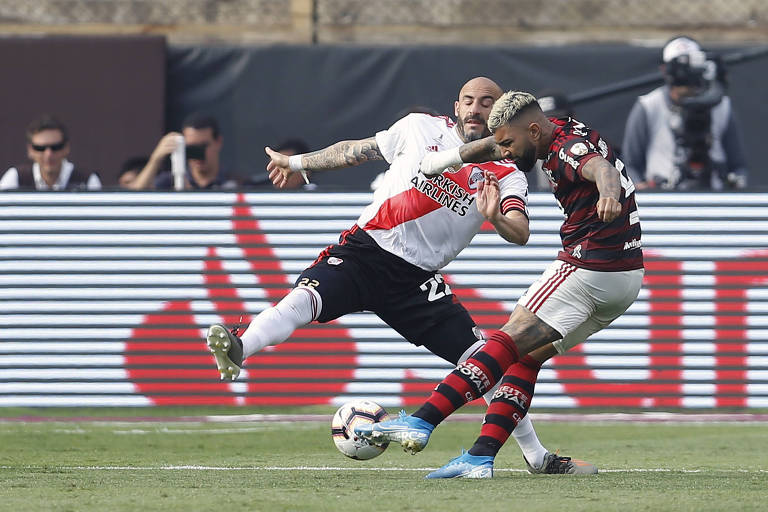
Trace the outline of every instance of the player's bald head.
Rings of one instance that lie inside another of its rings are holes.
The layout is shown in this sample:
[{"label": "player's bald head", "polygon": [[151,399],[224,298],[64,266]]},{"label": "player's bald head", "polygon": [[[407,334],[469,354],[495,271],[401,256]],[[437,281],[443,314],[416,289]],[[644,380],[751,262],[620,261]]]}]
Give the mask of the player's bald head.
[{"label": "player's bald head", "polygon": [[464,142],[468,142],[490,135],[487,126],[487,120],[494,103],[501,95],[501,88],[491,79],[484,77],[475,77],[464,84],[459,93],[454,109],[457,121],[457,129]]},{"label": "player's bald head", "polygon": [[495,101],[501,96],[503,91],[499,85],[488,77],[475,77],[466,82],[459,91],[458,99],[461,100],[461,98],[465,96],[480,97],[486,96],[490,97]]},{"label": "player's bald head", "polygon": [[488,126],[491,132],[495,132],[500,127],[506,124],[519,124],[526,125],[533,122],[539,122],[547,119],[540,107],[535,97],[530,93],[519,91],[508,91],[502,95],[494,104],[488,120]]}]

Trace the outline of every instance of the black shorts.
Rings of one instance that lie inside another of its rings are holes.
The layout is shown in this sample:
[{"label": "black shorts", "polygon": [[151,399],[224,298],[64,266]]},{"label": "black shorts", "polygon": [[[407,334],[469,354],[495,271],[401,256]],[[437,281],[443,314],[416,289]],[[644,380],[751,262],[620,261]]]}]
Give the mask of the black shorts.
[{"label": "black shorts", "polygon": [[383,249],[363,230],[355,226],[340,236],[339,243],[326,248],[312,265],[301,273],[294,285],[314,287],[322,298],[322,309],[317,321],[328,322],[351,312],[371,311],[412,344],[425,347],[433,353],[454,364],[467,349],[481,338],[479,330],[467,311],[450,290],[439,272],[432,272],[422,269]]}]

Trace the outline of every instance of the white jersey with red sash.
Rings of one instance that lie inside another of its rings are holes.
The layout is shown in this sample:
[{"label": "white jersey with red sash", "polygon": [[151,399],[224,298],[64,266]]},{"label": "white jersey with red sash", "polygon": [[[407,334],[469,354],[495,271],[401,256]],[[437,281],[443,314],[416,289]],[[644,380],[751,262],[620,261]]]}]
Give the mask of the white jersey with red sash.
[{"label": "white jersey with red sash", "polygon": [[510,161],[489,162],[482,164],[466,164],[457,171],[446,171],[439,176],[428,178],[419,171],[419,162],[428,151],[438,151],[463,145],[452,119],[425,114],[409,114],[387,130],[377,133],[376,138],[379,149],[390,165],[381,184],[374,194],[374,201],[365,208],[357,222],[382,248],[423,269],[438,270],[455,258],[470,242],[485,221],[475,203],[478,183],[482,178],[482,169],[493,171],[499,179],[501,191],[501,211],[519,210],[527,215],[527,181],[525,175]]}]

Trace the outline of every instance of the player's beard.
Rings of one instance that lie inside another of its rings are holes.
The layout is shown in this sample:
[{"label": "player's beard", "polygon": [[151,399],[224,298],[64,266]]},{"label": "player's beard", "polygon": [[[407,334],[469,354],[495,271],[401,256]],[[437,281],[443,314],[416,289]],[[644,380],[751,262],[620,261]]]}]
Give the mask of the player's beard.
[{"label": "player's beard", "polygon": [[465,143],[471,142],[477,140],[484,138],[491,134],[485,123],[483,127],[483,130],[479,132],[474,130],[469,133],[465,130],[466,126],[465,122],[471,119],[483,121],[481,117],[477,116],[471,116],[464,119],[457,119],[458,128],[460,133],[463,134],[463,138]]},{"label": "player's beard", "polygon": [[518,169],[526,173],[531,171],[534,167],[537,161],[535,148],[532,144],[525,149],[523,156],[519,158],[514,160],[516,165]]}]

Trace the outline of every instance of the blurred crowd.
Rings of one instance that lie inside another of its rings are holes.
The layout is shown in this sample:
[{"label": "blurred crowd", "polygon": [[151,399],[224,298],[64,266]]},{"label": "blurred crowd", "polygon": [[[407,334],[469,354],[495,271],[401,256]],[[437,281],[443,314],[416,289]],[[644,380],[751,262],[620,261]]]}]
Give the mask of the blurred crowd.
[{"label": "blurred crowd", "polygon": [[[638,97],[627,118],[623,141],[612,141],[637,189],[681,190],[723,190],[742,189],[747,186],[748,176],[744,147],[730,99],[726,93],[727,83],[725,69],[718,56],[705,52],[696,40],[683,36],[670,40],[662,49],[659,65],[665,84]],[[179,130],[165,134],[147,154],[130,158],[123,163],[114,183],[104,183],[97,170],[80,168],[70,157],[72,144],[66,124],[50,115],[43,115],[29,124],[26,133],[26,152],[29,161],[13,165],[0,175],[0,190],[231,190],[271,186],[266,174],[256,162],[253,174],[244,178],[223,167],[220,156],[225,141],[218,121],[214,116],[193,112],[183,122]],[[542,109],[552,117],[578,117],[565,92],[554,90],[541,90],[537,96]],[[287,156],[307,153],[311,149],[302,138],[291,138],[271,147]],[[312,190],[316,184],[296,173],[283,189]],[[531,190],[548,190],[549,182],[538,170],[529,179]],[[374,180],[370,187],[375,190],[378,181]],[[372,132],[384,127],[372,127]]]},{"label": "blurred crowd", "polygon": [[[29,125],[26,134],[28,162],[10,167],[0,178],[0,190],[68,190],[72,191],[99,190],[113,188],[128,190],[231,190],[261,186],[268,182],[265,175],[254,175],[245,180],[238,180],[222,166],[220,157],[223,145],[223,139],[217,119],[213,116],[194,112],[184,120],[180,132],[169,132],[162,137],[149,155],[131,157],[123,163],[116,177],[116,183],[112,186],[103,183],[98,172],[79,168],[69,159],[71,146],[68,129],[61,121],[50,115],[44,115]],[[277,150],[288,155],[309,152],[309,146],[301,139],[289,139],[275,146]],[[303,180],[289,182],[289,188],[300,188],[306,185]]]}]

